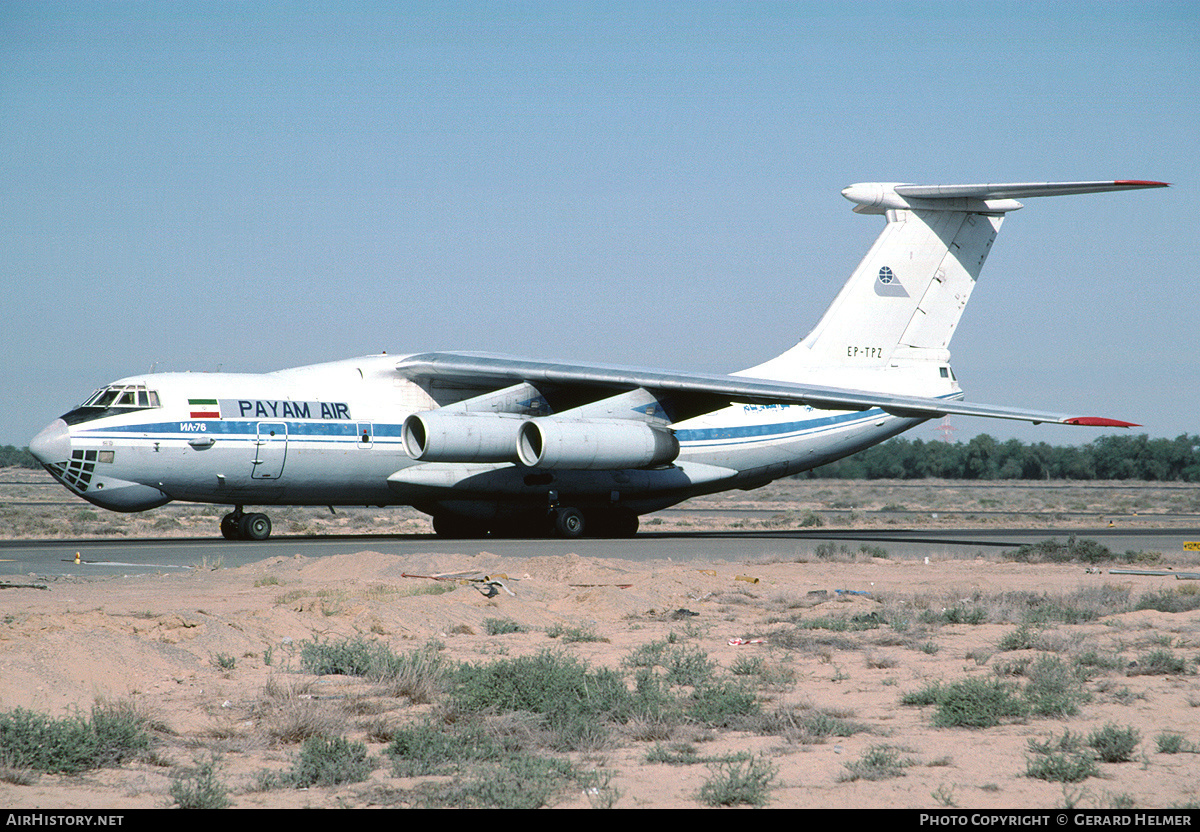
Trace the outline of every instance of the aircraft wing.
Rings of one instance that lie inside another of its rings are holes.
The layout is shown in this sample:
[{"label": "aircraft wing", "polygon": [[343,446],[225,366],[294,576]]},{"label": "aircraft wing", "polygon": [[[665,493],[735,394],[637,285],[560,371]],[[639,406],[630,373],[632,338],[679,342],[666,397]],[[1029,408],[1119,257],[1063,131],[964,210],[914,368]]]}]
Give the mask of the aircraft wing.
[{"label": "aircraft wing", "polygon": [[438,379],[500,386],[524,382],[562,388],[580,387],[619,393],[640,388],[678,400],[698,399],[706,403],[701,413],[711,409],[711,402],[806,405],[823,410],[859,411],[878,408],[897,416],[911,418],[934,418],[950,414],[1060,424],[1134,428],[1137,424],[1103,417],[1075,416],[964,402],[958,400],[900,395],[785,382],[730,375],[673,372],[633,367],[571,364],[475,353],[434,352],[408,356],[397,363],[397,372],[410,379]]}]

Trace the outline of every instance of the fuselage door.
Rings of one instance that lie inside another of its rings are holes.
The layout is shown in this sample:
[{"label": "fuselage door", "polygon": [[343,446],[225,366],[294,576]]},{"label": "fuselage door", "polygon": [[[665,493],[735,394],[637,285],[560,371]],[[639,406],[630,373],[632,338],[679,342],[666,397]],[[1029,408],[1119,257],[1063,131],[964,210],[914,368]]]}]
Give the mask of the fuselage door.
[{"label": "fuselage door", "polygon": [[287,428],[285,422],[258,422],[255,445],[255,456],[252,466],[252,479],[278,479],[282,474],[286,458],[287,446]]}]

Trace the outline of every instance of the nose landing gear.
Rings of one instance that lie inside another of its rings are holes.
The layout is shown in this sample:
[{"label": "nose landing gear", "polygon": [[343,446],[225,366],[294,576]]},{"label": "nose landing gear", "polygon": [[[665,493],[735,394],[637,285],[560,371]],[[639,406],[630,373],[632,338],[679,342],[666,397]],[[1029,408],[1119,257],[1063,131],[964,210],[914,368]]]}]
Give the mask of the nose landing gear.
[{"label": "nose landing gear", "polygon": [[234,511],[227,514],[222,518],[220,525],[222,536],[228,540],[247,540],[260,541],[265,540],[271,535],[272,525],[270,519],[265,513],[243,513],[243,506],[237,506]]}]

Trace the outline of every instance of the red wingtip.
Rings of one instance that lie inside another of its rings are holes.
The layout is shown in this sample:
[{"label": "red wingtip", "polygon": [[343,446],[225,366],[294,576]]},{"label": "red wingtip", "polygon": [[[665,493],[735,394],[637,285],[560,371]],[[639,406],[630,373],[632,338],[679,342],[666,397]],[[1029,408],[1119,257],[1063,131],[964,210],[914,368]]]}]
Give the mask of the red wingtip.
[{"label": "red wingtip", "polygon": [[1139,427],[1143,425],[1118,420],[1099,417],[1076,417],[1065,420],[1064,424],[1084,426],[1113,427]]},{"label": "red wingtip", "polygon": [[1171,183],[1149,180],[1117,180],[1113,183],[1117,185],[1136,187],[1169,187]]}]

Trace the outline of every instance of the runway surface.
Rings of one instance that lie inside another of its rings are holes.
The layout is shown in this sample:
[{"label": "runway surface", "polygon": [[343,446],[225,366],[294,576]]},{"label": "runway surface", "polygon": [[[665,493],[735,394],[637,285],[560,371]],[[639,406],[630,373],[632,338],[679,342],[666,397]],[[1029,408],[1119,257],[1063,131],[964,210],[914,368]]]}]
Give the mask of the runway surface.
[{"label": "runway surface", "polygon": [[1095,540],[1117,553],[1132,551],[1160,551],[1168,562],[1183,554],[1183,542],[1200,540],[1200,528],[1146,529],[1095,528],[1091,529],[806,530],[642,533],[629,540],[493,539],[447,541],[432,535],[277,536],[262,542],[233,542],[218,538],[47,540],[0,540],[0,579],[9,582],[32,576],[94,576],[129,575],[217,566],[232,567],[273,557],[322,557],[368,551],[399,555],[422,553],[476,553],[484,551],[511,558],[570,554],[642,561],[659,559],[752,561],[757,559],[810,557],[822,543],[853,552],[864,546],[881,547],[890,558],[960,558],[991,554],[1051,539],[1066,541],[1069,536]]}]

